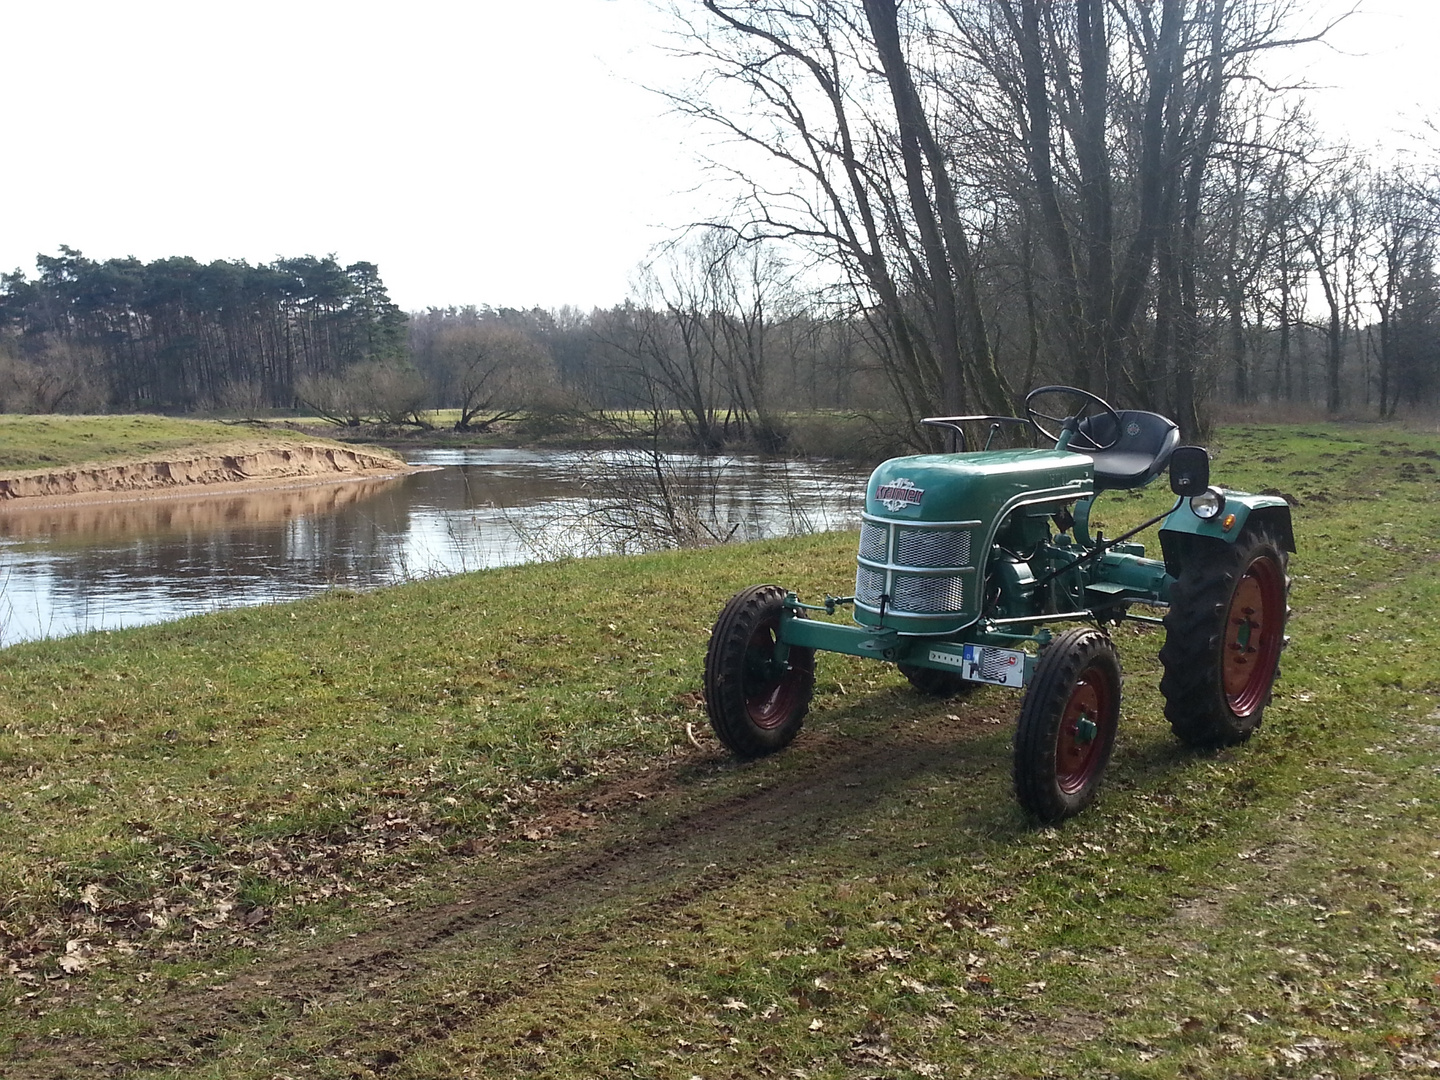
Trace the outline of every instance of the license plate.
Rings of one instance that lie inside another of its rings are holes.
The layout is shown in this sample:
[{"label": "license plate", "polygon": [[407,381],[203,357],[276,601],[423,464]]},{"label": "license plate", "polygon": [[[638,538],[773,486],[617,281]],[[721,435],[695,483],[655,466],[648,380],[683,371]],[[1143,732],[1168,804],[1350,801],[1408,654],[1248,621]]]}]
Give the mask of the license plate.
[{"label": "license plate", "polygon": [[961,673],[966,680],[1013,687],[1022,687],[1024,683],[1025,662],[1026,654],[1022,651],[977,645],[964,645]]}]

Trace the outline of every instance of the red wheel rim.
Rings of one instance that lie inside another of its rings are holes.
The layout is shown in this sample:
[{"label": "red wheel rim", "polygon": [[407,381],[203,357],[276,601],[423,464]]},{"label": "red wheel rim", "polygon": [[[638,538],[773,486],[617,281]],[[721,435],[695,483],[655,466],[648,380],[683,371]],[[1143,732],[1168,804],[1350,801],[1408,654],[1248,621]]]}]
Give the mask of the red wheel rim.
[{"label": "red wheel rim", "polygon": [[1252,562],[1235,588],[1227,613],[1222,660],[1222,681],[1228,705],[1236,716],[1247,717],[1266,702],[1282,644],[1285,609],[1284,573],[1277,561],[1268,557],[1261,557]]},{"label": "red wheel rim", "polygon": [[805,656],[800,650],[790,650],[789,666],[781,669],[775,660],[778,623],[778,617],[761,624],[752,635],[746,650],[744,689],[745,707],[752,724],[767,731],[783,725],[798,706],[806,673]]},{"label": "red wheel rim", "polygon": [[1057,785],[1065,795],[1075,795],[1095,780],[1103,766],[1115,707],[1113,686],[1106,674],[1098,665],[1092,664],[1081,675],[1073,687],[1061,720],[1055,752]]}]

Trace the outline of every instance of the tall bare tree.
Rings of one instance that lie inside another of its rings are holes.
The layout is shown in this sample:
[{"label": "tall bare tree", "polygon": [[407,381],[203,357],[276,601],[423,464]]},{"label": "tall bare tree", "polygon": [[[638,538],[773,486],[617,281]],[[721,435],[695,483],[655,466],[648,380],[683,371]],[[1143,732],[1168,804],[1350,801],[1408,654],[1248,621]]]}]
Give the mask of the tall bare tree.
[{"label": "tall bare tree", "polygon": [[984,0],[705,0],[679,9],[689,59],[702,65],[702,77],[672,98],[678,108],[733,137],[722,167],[743,186],[744,232],[804,242],[843,270],[873,325],[901,412],[1004,407],[1012,396],[996,360],[997,327],[1017,323],[998,298],[1009,290],[1023,296],[1031,361],[1049,344],[1061,357],[1058,374],[1076,384],[1175,414],[1189,435],[1201,427],[1201,398],[1211,380],[1201,366],[1207,287],[1200,273],[1214,194],[1211,174],[1241,82],[1259,53],[1296,42],[1283,32],[1288,4],[1263,0]]},{"label": "tall bare tree", "polygon": [[677,108],[724,131],[752,154],[728,155],[722,167],[743,186],[741,233],[800,242],[829,262],[854,291],[857,307],[874,329],[899,410],[913,420],[929,412],[977,407],[1000,411],[1008,406],[1008,393],[989,346],[958,188],[919,89],[911,52],[925,28],[892,0],[870,0],[862,6],[837,0],[801,0],[765,4],[704,1],[702,18],[681,12],[688,55],[701,59],[705,73],[692,88],[670,95]]},{"label": "tall bare tree", "polygon": [[1399,375],[1401,338],[1396,329],[1406,295],[1407,278],[1433,254],[1434,240],[1440,228],[1440,203],[1428,196],[1426,179],[1405,166],[1397,167],[1371,176],[1366,193],[1369,251],[1365,266],[1366,298],[1375,318],[1378,414],[1383,418],[1394,414],[1403,385]]}]

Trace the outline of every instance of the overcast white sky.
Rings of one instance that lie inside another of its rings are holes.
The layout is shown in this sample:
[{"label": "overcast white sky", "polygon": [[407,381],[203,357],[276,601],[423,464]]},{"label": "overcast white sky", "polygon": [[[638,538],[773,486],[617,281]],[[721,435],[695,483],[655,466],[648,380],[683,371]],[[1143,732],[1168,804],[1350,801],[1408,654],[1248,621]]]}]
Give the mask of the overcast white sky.
[{"label": "overcast white sky", "polygon": [[[311,253],[376,262],[395,302],[408,309],[467,303],[519,306],[602,305],[621,301],[636,264],[691,213],[698,176],[685,130],[641,84],[668,80],[668,62],[655,49],[660,27],[644,0],[288,0],[2,0],[6,154],[0,173],[0,268],[34,272],[34,257],[68,243],[93,258],[184,256],[264,260]],[[1364,146],[1440,113],[1440,4],[1432,0],[1360,0],[1361,10],[1335,36],[1335,49],[1312,48],[1290,67],[1324,88],[1313,93],[1315,112]],[[1325,10],[1344,10],[1349,4],[1324,0]]]}]

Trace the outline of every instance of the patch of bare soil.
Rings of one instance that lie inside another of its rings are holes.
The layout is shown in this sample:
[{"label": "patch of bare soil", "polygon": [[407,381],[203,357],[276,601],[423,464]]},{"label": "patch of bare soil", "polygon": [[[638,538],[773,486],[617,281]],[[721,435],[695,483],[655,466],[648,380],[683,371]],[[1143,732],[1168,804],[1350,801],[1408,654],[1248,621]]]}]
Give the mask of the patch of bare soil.
[{"label": "patch of bare soil", "polygon": [[[475,1024],[502,1004],[533,995],[630,931],[652,925],[686,904],[726,886],[758,866],[774,864],[857,830],[888,797],[930,777],[1004,770],[1008,763],[976,750],[977,737],[993,731],[967,709],[965,716],[897,726],[889,736],[858,743],[814,731],[788,752],[805,760],[779,777],[763,767],[738,766],[707,746],[551,799],[512,836],[550,849],[539,856],[474,849],[481,857],[456,861],[448,872],[471,883],[459,900],[427,909],[397,907],[382,928],[311,948],[277,948],[233,980],[146,984],[130,1005],[139,1026],[122,1061],[113,1044],[35,1040],[12,1046],[4,1075],[15,1080],[74,1076],[129,1076],[155,1069],[192,1069],[215,1058],[217,1044],[308,1016],[385,1002],[384,1052],[368,1064],[380,1071],[395,1065],[420,1046],[445,1040],[454,1029]],[[403,992],[462,964],[470,981],[463,996],[407,995]],[[747,770],[756,780],[737,793],[728,773]]]},{"label": "patch of bare soil", "polygon": [[288,443],[251,440],[171,452],[165,458],[77,465],[59,469],[21,471],[0,476],[0,504],[8,510],[61,503],[166,496],[213,490],[221,484],[234,491],[234,485],[261,487],[301,482],[311,483],[363,477],[396,476],[419,470],[382,451],[315,443]]}]

